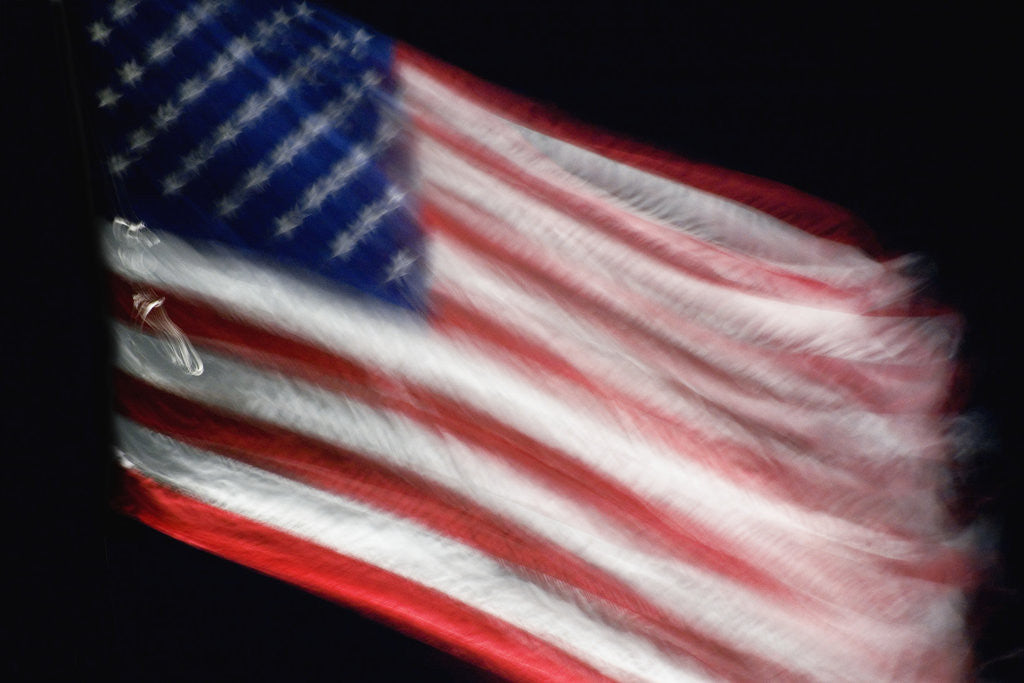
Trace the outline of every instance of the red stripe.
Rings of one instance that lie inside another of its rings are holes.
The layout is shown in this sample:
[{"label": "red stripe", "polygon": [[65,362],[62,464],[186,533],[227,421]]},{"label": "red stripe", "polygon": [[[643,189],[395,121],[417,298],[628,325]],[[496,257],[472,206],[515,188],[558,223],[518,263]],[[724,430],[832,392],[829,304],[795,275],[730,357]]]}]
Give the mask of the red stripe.
[{"label": "red stripe", "polygon": [[[515,281],[541,289],[545,295],[569,308],[574,317],[586,320],[615,340],[635,350],[642,359],[654,359],[653,367],[668,365],[674,372],[670,376],[698,380],[702,377],[739,396],[782,399],[769,388],[753,380],[741,380],[669,340],[655,331],[647,331],[641,322],[646,302],[629,299],[623,309],[633,311],[632,316],[572,285],[567,276],[550,263],[539,263],[491,239],[432,203],[421,205],[421,220],[426,230],[447,236],[490,263],[494,271],[515,270]],[[484,338],[504,349],[541,364],[591,390],[595,384],[567,360],[545,351],[504,327],[501,319],[484,311],[471,311],[454,303],[444,290],[443,279],[432,296],[435,303],[434,325],[441,328],[453,325],[468,330],[486,330]],[[733,342],[707,331],[697,331],[682,318],[676,325],[684,328],[683,335],[702,338],[705,345],[750,359],[751,364],[767,365],[769,356],[777,361],[773,366],[782,381],[793,368],[799,382],[818,383],[826,376],[842,387],[863,377],[851,363],[803,354],[772,354]],[[729,420],[764,441],[782,443],[815,459],[841,450],[841,443],[813,441],[809,435],[792,430],[785,414],[769,423],[763,414],[753,415],[738,412],[733,405],[700,394],[698,402],[727,416]],[[650,404],[640,404],[606,387],[594,392],[596,396],[610,398],[624,406],[634,405],[638,415],[653,415],[690,437],[682,447],[721,441],[714,433],[701,432]],[[879,474],[874,459],[857,456],[857,449],[847,448],[829,463],[875,487],[893,484],[891,470]],[[743,453],[741,457],[751,462],[763,461],[764,456],[746,452],[740,447],[722,444],[724,448]],[[771,467],[782,467],[787,471],[780,483],[800,468],[774,458]],[[694,399],[693,389],[677,382],[674,390],[683,398]],[[845,387],[852,391],[846,397],[865,396],[866,388]],[[903,395],[898,398],[908,410],[916,397]],[[806,370],[798,364],[802,359],[814,363]],[[822,364],[832,369],[832,374],[822,375]],[[664,317],[656,309],[646,317]],[[802,406],[793,406],[794,410],[803,411]]]},{"label": "red stripe", "polygon": [[[253,327],[204,305],[158,290],[177,325],[192,339],[262,366],[267,366],[354,397],[366,403],[400,413],[433,429],[443,430],[532,474],[568,497],[583,503],[681,560],[709,570],[776,596],[798,598],[774,573],[747,560],[734,544],[680,513],[653,509],[644,498],[544,443],[523,434],[471,406],[443,396],[399,378],[392,377],[309,344]],[[131,295],[141,287],[115,278],[114,314],[129,322],[132,317]]]},{"label": "red stripe", "polygon": [[511,679],[529,681],[610,681],[591,666],[527,632],[438,592],[365,562],[338,553],[182,495],[135,472],[125,470],[119,505],[124,511],[152,527],[182,541],[293,584],[350,607],[444,651]]},{"label": "red stripe", "polygon": [[[667,365],[671,376],[687,377],[692,380],[702,377],[717,384],[731,385],[734,391],[750,395],[764,395],[778,401],[784,400],[773,388],[755,380],[735,376],[672,341],[667,335],[643,322],[653,320],[663,321],[669,312],[651,303],[648,299],[622,290],[604,300],[574,285],[569,275],[549,262],[542,263],[487,237],[481,232],[429,201],[421,205],[421,220],[425,228],[434,234],[443,234],[461,244],[487,263],[497,273],[514,272],[515,280],[525,288],[539,289],[541,296],[558,302],[560,307],[569,309],[573,317],[587,321],[610,339],[630,349],[650,368],[664,370]],[[676,333],[729,347],[738,359],[758,356],[751,346],[742,347],[707,330],[698,330],[687,321],[681,319],[675,324]],[[760,419],[740,414],[703,395],[704,400],[729,413],[731,419],[754,433],[765,432],[767,436],[800,443],[805,435],[772,433]],[[481,215],[479,221],[500,226],[500,220],[477,209],[470,209]],[[686,397],[693,392],[680,385],[677,391]],[[440,289],[444,284],[443,273],[439,275]]]},{"label": "red stripe", "polygon": [[630,216],[635,221],[643,221],[647,230],[657,234],[657,238],[652,240],[626,221],[623,210],[559,187],[536,176],[520,166],[437,120],[423,116],[414,116],[412,120],[417,130],[447,147],[472,164],[513,187],[584,223],[597,232],[618,242],[621,247],[627,247],[701,280],[765,297],[774,296],[786,300],[794,298],[802,301],[819,302],[826,298],[838,302],[847,301],[856,302],[872,291],[862,288],[842,289],[815,279],[775,268],[767,263],[742,256],[691,236],[682,231],[666,229],[637,215]]},{"label": "red stripe", "polygon": [[[396,411],[434,429],[444,430],[532,474],[572,499],[579,500],[676,557],[776,595],[791,595],[791,590],[769,572],[741,558],[732,543],[682,515],[653,510],[649,503],[621,484],[613,482],[556,449],[519,432],[471,406],[443,396],[403,380],[378,373],[345,358],[304,343],[249,326],[207,307],[158,290],[175,322],[187,336],[212,348],[218,348],[251,362],[267,366],[350,395],[368,403]],[[131,298],[132,284],[116,281],[114,314],[127,322],[132,319]]]},{"label": "red stripe", "polygon": [[579,122],[549,106],[544,106],[486,82],[457,68],[439,61],[408,45],[395,43],[395,62],[411,64],[480,106],[546,135],[567,141],[603,156],[631,166],[749,206],[812,234],[837,242],[857,246],[876,257],[884,254],[876,238],[862,221],[840,207],[778,183],[709,165],[693,162]]},{"label": "red stripe", "polygon": [[[610,610],[599,602],[593,604],[616,628],[633,630],[670,651],[695,659],[710,671],[728,678],[791,675],[776,665],[687,626],[615,578],[593,567],[568,551],[491,512],[455,491],[444,489],[408,470],[388,467],[361,455],[254,419],[240,419],[215,408],[199,404],[161,390],[123,373],[115,374],[114,388],[119,412],[142,425],[193,446],[225,455],[311,486],[365,502],[399,516],[412,519],[505,562],[582,591],[617,608]],[[554,587],[550,581],[533,576],[537,584]],[[622,617],[622,610],[641,620]]]},{"label": "red stripe", "polygon": [[[600,399],[630,412],[646,434],[656,434],[678,453],[698,454],[701,464],[737,484],[777,499],[801,505],[810,510],[826,511],[834,504],[840,491],[856,491],[859,501],[875,501],[875,505],[865,505],[864,514],[857,516],[860,522],[891,533],[900,534],[899,522],[904,521],[885,499],[894,484],[892,471],[878,472],[866,467],[859,472],[856,480],[837,474],[811,473],[799,463],[777,457],[771,451],[756,453],[713,434],[704,433],[656,407],[603,387],[563,358],[502,327],[500,321],[479,310],[472,310],[440,292],[433,295],[436,327],[475,337],[481,345],[491,347],[495,355],[506,353],[529,359],[543,372],[565,378]],[[854,469],[851,457],[842,463],[846,468]]]},{"label": "red stripe", "polygon": [[[867,225],[843,208],[776,182],[706,164],[696,163],[576,121],[551,107],[546,107],[486,82],[404,44],[396,44],[396,63],[409,63],[482,108],[493,112],[498,116],[628,165],[753,208],[809,233],[836,242],[858,247],[869,255],[883,261],[899,255],[884,251]],[[872,296],[872,288],[846,289],[742,258],[736,261],[734,255],[697,241],[697,245],[732,261],[731,269],[741,268],[753,274],[759,267],[777,281],[764,280],[752,291],[797,294],[802,291],[819,297],[829,295],[856,301]],[[949,315],[954,311],[948,306],[916,292],[903,300],[880,306],[872,303],[863,315],[905,315],[919,317]],[[448,142],[448,146],[469,156],[490,154],[479,145],[469,144],[431,124],[420,129]],[[554,204],[562,207],[579,205],[579,198],[563,191],[561,203]],[[646,241],[640,247],[647,254],[663,258],[666,254]],[[530,180],[534,193],[542,186],[537,177]],[[502,164],[507,163],[500,156],[490,155]],[[708,272],[697,262],[697,272]],[[685,236],[681,233],[673,233],[677,241]]]},{"label": "red stripe", "polygon": [[[783,300],[796,299],[819,306],[826,297],[836,301],[864,298],[864,290],[843,291],[813,280],[793,275],[766,272],[743,259],[723,266],[731,274],[739,269],[756,276],[757,283],[742,285],[719,276],[706,266],[711,259],[721,260],[727,256],[718,252],[696,255],[696,260],[672,258],[641,237],[635,237],[617,226],[615,217],[598,215],[574,195],[553,188],[500,157],[435,125],[419,119],[422,131],[435,138],[492,176],[503,178],[519,189],[533,195],[592,227],[624,242],[623,247],[654,256],[676,269],[689,272],[700,279],[763,297],[766,292],[779,294]],[[735,352],[744,356],[757,356],[763,361],[790,371],[799,371],[802,378],[820,378],[822,370],[831,370],[833,375],[854,385],[840,384],[851,391],[850,398],[885,411],[907,411],[916,409],[915,396],[908,397],[903,390],[898,397],[880,393],[881,384],[866,382],[880,365],[886,372],[909,373],[907,366],[861,363],[809,354],[780,351],[749,345],[741,346],[708,328],[695,338],[714,336],[704,343],[732,346]],[[536,275],[537,263],[524,267],[524,257],[510,252],[482,235],[472,236],[472,227],[452,233],[473,248],[476,253],[493,258],[501,263],[516,263],[520,271]],[[654,304],[650,299],[633,296],[628,305],[629,310],[645,311],[648,319],[664,319],[669,312],[681,330],[693,334],[693,326],[677,315]],[[422,215],[423,227],[429,229],[432,215],[443,215],[442,227],[456,220],[436,206],[425,200]],[[903,315],[905,311],[875,306],[869,317],[878,317],[886,313]],[[463,203],[440,188],[424,188]],[[570,287],[569,300],[575,301],[582,295]],[[619,299],[630,298],[628,292],[618,289]],[[497,217],[488,215],[489,224],[500,223]],[[486,214],[480,207],[469,207],[476,213]],[[636,325],[631,325],[634,332],[639,331]],[[923,368],[914,368],[919,374]]]}]

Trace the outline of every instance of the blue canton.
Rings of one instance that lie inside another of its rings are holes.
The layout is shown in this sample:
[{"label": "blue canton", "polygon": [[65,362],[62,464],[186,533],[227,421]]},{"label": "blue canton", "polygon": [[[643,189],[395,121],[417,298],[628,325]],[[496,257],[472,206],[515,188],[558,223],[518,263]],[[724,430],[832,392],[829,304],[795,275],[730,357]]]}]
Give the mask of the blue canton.
[{"label": "blue canton", "polygon": [[426,272],[421,233],[415,224],[401,114],[394,100],[391,42],[359,25],[304,3],[283,5],[261,1],[148,2],[137,0],[117,0],[96,7],[87,37],[97,48],[100,79],[93,94],[100,119],[102,153],[114,184],[116,209],[123,215],[189,238],[226,244],[259,257],[302,268],[388,302],[417,310],[423,306]]}]

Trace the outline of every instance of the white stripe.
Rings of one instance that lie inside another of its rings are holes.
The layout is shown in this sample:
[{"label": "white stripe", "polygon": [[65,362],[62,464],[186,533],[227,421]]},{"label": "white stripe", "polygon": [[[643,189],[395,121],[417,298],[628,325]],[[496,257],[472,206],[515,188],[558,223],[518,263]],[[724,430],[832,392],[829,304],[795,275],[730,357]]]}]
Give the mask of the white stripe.
[{"label": "white stripe", "polygon": [[488,238],[537,263],[557,259],[579,274],[572,284],[586,291],[609,292],[596,284],[614,277],[619,287],[648,299],[674,314],[683,316],[745,343],[797,352],[808,352],[856,361],[902,363],[934,362],[936,353],[947,359],[956,347],[950,320],[943,319],[861,315],[768,298],[705,282],[600,234],[600,232],[473,165],[448,148],[427,138],[418,140],[416,156],[425,181],[424,196],[433,201],[440,199],[430,192],[432,184],[480,208],[498,219],[481,229]]},{"label": "white stripe", "polygon": [[[912,458],[932,447],[945,431],[940,417],[924,414],[882,414],[855,408],[856,401],[823,381],[801,377],[768,358],[728,347],[698,328],[671,337],[673,344],[736,378],[745,378],[771,393],[755,393],[746,389],[740,390],[671,353],[646,341],[642,334],[624,333],[624,341],[577,314],[568,304],[563,304],[556,295],[483,261],[441,234],[433,236],[429,250],[436,289],[483,312],[500,310],[502,324],[521,335],[539,342],[593,377],[621,376],[620,385],[628,395],[637,393],[622,384],[628,380],[645,391],[683,420],[698,418],[696,424],[712,427],[715,434],[727,434],[757,448],[734,420],[708,411],[704,401],[688,399],[672,387],[672,382],[689,387],[697,396],[715,401],[759,423],[787,429],[846,456],[859,452],[873,459]],[[948,364],[936,364],[931,384],[913,387],[919,391],[940,394],[948,377]],[[651,319],[623,308],[618,311],[639,332],[661,333]],[[595,291],[595,297],[609,308],[615,307],[615,296]],[[623,331],[614,323],[609,325],[617,334]],[[906,392],[906,382],[897,387]]]},{"label": "white stripe", "polygon": [[[884,667],[892,667],[894,662],[913,663],[928,644],[943,636],[948,638],[956,622],[953,600],[936,601],[930,606],[932,623],[911,622],[900,627],[871,622],[852,614],[835,624],[817,623],[812,614],[787,614],[735,589],[669,562],[639,558],[634,551],[609,545],[606,539],[584,535],[580,541],[580,530],[567,528],[559,535],[567,539],[570,552],[575,544],[587,551],[582,557],[595,556],[606,567],[685,620],[745,649],[751,649],[785,666],[823,680],[881,680],[881,673],[869,663],[878,655]],[[174,470],[174,455],[162,451],[159,443],[172,443],[170,438],[155,435],[156,447],[139,448],[131,432],[121,433],[120,447],[150,458],[144,473],[200,499],[276,527],[276,523],[250,508],[241,510],[210,499],[194,488],[189,475]],[[241,492],[257,506],[269,505],[298,510],[291,497],[269,492],[262,496],[254,487],[237,488],[230,479],[205,470],[202,482],[215,482],[235,495]],[[288,485],[314,493],[312,499],[337,500],[341,498],[288,481]],[[481,576],[451,576],[451,580],[462,585],[479,585]],[[533,588],[531,603],[562,600]],[[307,536],[289,522],[280,529],[320,543],[323,539]],[[380,557],[394,561],[394,552],[374,546]],[[541,517],[544,527],[558,527],[555,517]],[[242,464],[231,462],[229,469],[252,469]],[[419,458],[440,456],[436,452],[422,451]],[[591,621],[601,630],[609,628],[590,616]],[[395,572],[393,564],[373,563]],[[369,527],[356,526],[362,538]],[[948,612],[940,617],[936,609],[942,605]],[[460,600],[461,594],[439,587]],[[416,542],[411,540],[406,544],[411,551]],[[456,541],[445,539],[448,543],[462,547]],[[431,552],[421,546],[416,552]],[[856,645],[852,639],[868,642]],[[637,638],[626,635],[625,642]],[[554,589],[548,581],[540,583]]]},{"label": "white stripe", "polygon": [[[958,657],[962,644],[959,588],[905,577],[888,560],[924,564],[955,545],[937,513],[926,518],[911,540],[864,525],[856,515],[815,512],[719,475],[698,443],[670,438],[671,424],[649,431],[640,416],[529,366],[530,360],[487,350],[468,332],[435,329],[418,315],[374,306],[272,265],[255,263],[228,249],[198,247],[175,237],[114,226],[103,238],[110,267],[124,277],[201,300],[256,327],[298,338],[383,373],[402,390],[412,385],[476,410],[613,482],[672,524],[689,518],[723,538],[727,548],[794,589],[798,599],[773,597],[682,561],[635,524],[563,495],[538,472],[508,463],[455,428],[426,424],[293,377],[190,345],[170,318],[147,321],[175,341],[178,358],[199,358],[188,377],[156,338],[117,324],[118,364],[126,373],[177,395],[350,449],[388,466],[406,469],[579,556],[697,629],[811,678],[827,680],[900,680],[912,677],[939,644]],[[423,196],[518,255],[566,274],[569,284],[628,321],[620,336],[538,284],[442,238],[432,246],[436,289],[480,311],[492,311],[506,332],[546,346],[596,381],[657,404],[676,420],[793,458],[846,456],[891,474],[896,486],[950,450],[941,420],[908,409],[895,416],[843,408],[827,379],[803,378],[786,388],[797,407],[782,406],[698,372],[646,340],[652,333],[715,361],[733,377],[745,372],[768,388],[790,377],[780,368],[745,369],[742,346],[831,356],[867,374],[874,363],[900,365],[886,390],[941,392],[956,327],[949,319],[855,314],[903,298],[911,285],[891,265],[879,264],[855,250],[813,238],[757,211],[629,167],[512,124],[411,67],[404,70],[411,111],[510,160],[534,181],[568,192],[623,230],[626,236],[601,233],[594,222],[547,202],[517,180],[490,174],[464,153],[424,134],[413,141]],[[536,576],[397,514],[196,449],[119,418],[116,425],[126,464],[190,496],[404,576],[533,633],[618,678],[656,680],[701,679],[699,668],[654,646],[644,635],[619,627],[568,587]],[[333,53],[320,46],[236,110],[163,181],[172,193],[198,175],[205,164]],[[132,132],[131,149],[108,160],[115,173],[124,173],[155,137],[257,45],[240,37],[203,72],[185,81],[153,118],[155,129]],[[338,162],[277,223],[281,235],[297,228],[373,154],[372,146]],[[313,138],[305,129],[291,135],[225,199],[229,211]],[[704,406],[702,400],[819,441],[806,453],[762,440],[731,416]],[[370,205],[333,243],[336,255],[347,255],[404,197],[395,195]],[[671,255],[715,254],[715,273],[744,287],[721,286],[666,264],[635,244],[651,244]],[[805,274],[842,290],[814,302],[813,295],[772,296],[781,272]],[[914,504],[936,511],[934,480],[913,483]],[[145,76],[145,60],[124,63],[120,78],[130,88]],[[187,37],[205,18],[187,13],[174,30]],[[370,35],[360,29],[352,39],[352,55],[363,52]],[[702,351],[717,333],[736,344]],[[835,493],[863,501],[854,481]],[[167,42],[151,46],[154,61],[170,53]],[[131,0],[117,0],[124,20],[134,11]],[[101,105],[114,106],[117,92],[101,92]],[[375,146],[398,128],[388,120]],[[263,23],[258,40],[270,40],[274,28]],[[273,26],[292,20],[282,9]],[[308,121],[319,136],[327,123]]]},{"label": "white stripe", "polygon": [[854,248],[820,239],[770,216],[736,202],[634,168],[563,141],[520,127],[522,134],[546,156],[573,175],[607,192],[632,211],[646,215],[693,234],[702,240],[753,256],[759,260],[777,261],[802,274],[817,275],[831,271],[862,271],[856,279],[874,278],[884,273],[884,266],[870,260]]},{"label": "white stripe", "polygon": [[117,420],[116,429],[125,461],[147,476],[206,503],[381,568],[438,591],[545,640],[614,677],[626,680],[675,681],[701,681],[706,677],[685,662],[667,656],[644,639],[603,624],[572,603],[558,597],[521,578],[497,560],[406,519],[399,518],[352,499],[335,496],[261,470],[196,449],[123,420]]},{"label": "white stripe", "polygon": [[[200,378],[179,371],[158,340],[117,325],[118,365],[130,374],[169,391],[250,418],[261,420],[361,453],[390,466],[409,469],[542,536],[622,580],[687,623],[786,666],[807,671],[818,677],[835,678],[834,664],[858,649],[874,652],[896,652],[914,647],[921,631],[916,618],[900,623],[885,623],[847,609],[808,610],[778,604],[736,584],[673,559],[608,524],[590,510],[523,476],[513,467],[463,443],[450,434],[440,435],[394,413],[386,412],[292,378],[258,370],[202,350],[205,372]],[[957,597],[955,592],[913,582],[901,587],[907,600],[925,603],[932,609]],[[953,623],[950,614],[941,624]]]},{"label": "white stripe", "polygon": [[[493,311],[500,302],[503,321],[530,337],[552,337],[553,348],[570,337],[597,353],[613,358],[628,356],[630,368],[642,366],[652,374],[672,375],[679,367],[680,359],[646,341],[645,333],[669,341],[676,347],[736,378],[744,379],[769,391],[772,398],[821,409],[849,411],[852,400],[848,393],[816,378],[801,375],[778,359],[735,344],[695,326],[676,326],[677,332],[671,335],[658,327],[657,320],[624,306],[617,306],[614,294],[595,289],[594,300],[628,320],[635,333],[618,330],[626,340],[618,339],[601,329],[600,325],[574,310],[572,302],[567,302],[542,284],[517,277],[511,269],[481,258],[443,233],[431,235],[430,254],[435,289],[484,311]],[[948,363],[937,363],[917,369],[933,386],[922,381],[916,390],[939,393],[948,378]],[[897,388],[905,392],[908,380],[904,379]],[[440,204],[453,208],[454,204],[443,199]],[[707,381],[721,382],[711,376]],[[609,279],[608,288],[616,286]],[[686,372],[696,372],[688,366]]]},{"label": "white stripe", "polygon": [[[781,567],[795,570],[809,550],[798,541],[829,533],[831,544],[867,548],[882,543],[887,553],[900,553],[901,542],[842,519],[809,513],[777,501],[770,501],[718,478],[716,474],[646,438],[607,422],[597,401],[571,388],[551,391],[559,382],[554,378],[520,373],[482,353],[470,340],[461,341],[441,336],[416,317],[361,304],[268,267],[261,267],[219,248],[199,252],[177,238],[163,235],[161,243],[140,250],[132,239],[119,240],[116,227],[108,231],[108,257],[114,270],[131,279],[141,279],[156,286],[187,293],[233,311],[260,325],[297,335],[341,355],[472,405],[523,433],[568,453],[594,470],[640,494],[660,501],[726,536],[778,558]],[[797,586],[819,586],[822,578],[808,566],[794,577]],[[753,528],[765,531],[763,538],[750,539]],[[571,403],[558,398],[573,395]]]},{"label": "white stripe", "polygon": [[[906,285],[889,276],[887,269],[851,247],[816,238],[773,217],[736,202],[626,166],[570,144],[509,122],[501,113],[489,110],[411,64],[400,62],[396,65],[403,91],[403,98],[414,112],[440,122],[520,166],[525,172],[559,187],[613,201],[636,216],[645,216],[671,229],[643,229],[645,237],[659,243],[671,243],[673,230],[686,232],[706,242],[755,256],[791,272],[805,274],[835,285],[859,286],[870,285],[877,304],[907,294]],[[642,222],[633,222],[634,227],[642,230]]]},{"label": "white stripe", "polygon": [[[864,487],[847,469],[850,458],[857,454],[867,462],[903,461],[903,474],[891,477],[892,512],[914,510],[909,519],[893,520],[919,526],[945,518],[944,504],[939,500],[934,478],[936,463],[922,456],[948,447],[946,421],[936,415],[884,414],[852,409],[849,400],[827,386],[789,375],[784,368],[750,362],[734,354],[721,353],[721,344],[685,345],[698,357],[714,362],[733,376],[749,376],[779,393],[790,394],[789,404],[775,398],[737,392],[713,379],[704,381],[696,368],[683,375],[663,365],[652,350],[642,345],[627,347],[553,299],[535,295],[518,278],[502,276],[460,246],[435,235],[430,250],[436,289],[485,316],[500,310],[501,324],[513,335],[538,344],[591,378],[672,418],[669,424],[623,408],[613,401],[603,406],[613,419],[626,420],[645,433],[666,431],[672,443],[680,442],[674,423],[703,434],[714,443],[728,442],[749,449],[751,453],[770,452],[773,459],[790,462],[806,474],[818,472],[836,484],[845,480],[852,487]],[[780,439],[772,439],[738,424],[732,416],[710,406],[704,398],[716,398],[718,403],[763,424],[768,416],[773,416],[772,426],[785,427],[815,443],[817,450],[809,454]],[[695,396],[682,395],[669,381],[690,386]],[[920,387],[938,394],[944,385],[941,375],[932,387]],[[688,455],[701,459],[704,446]]]}]

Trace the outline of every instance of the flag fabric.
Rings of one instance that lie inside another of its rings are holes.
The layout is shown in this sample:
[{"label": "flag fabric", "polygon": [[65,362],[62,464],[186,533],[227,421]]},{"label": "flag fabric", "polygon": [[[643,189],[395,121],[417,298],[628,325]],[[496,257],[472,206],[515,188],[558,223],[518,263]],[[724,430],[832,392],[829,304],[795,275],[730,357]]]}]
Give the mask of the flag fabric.
[{"label": "flag fabric", "polygon": [[951,408],[959,319],[949,311],[922,303],[903,259],[881,259],[866,230],[846,211],[777,184],[672,157],[582,126],[337,15],[305,3],[116,0],[97,6],[85,29],[95,53],[97,129],[115,210],[99,228],[112,285],[116,454],[123,472],[122,509],[169,535],[331,598],[512,680],[957,680],[967,665],[962,606],[970,575],[970,538],[946,514],[948,467],[956,445]]}]

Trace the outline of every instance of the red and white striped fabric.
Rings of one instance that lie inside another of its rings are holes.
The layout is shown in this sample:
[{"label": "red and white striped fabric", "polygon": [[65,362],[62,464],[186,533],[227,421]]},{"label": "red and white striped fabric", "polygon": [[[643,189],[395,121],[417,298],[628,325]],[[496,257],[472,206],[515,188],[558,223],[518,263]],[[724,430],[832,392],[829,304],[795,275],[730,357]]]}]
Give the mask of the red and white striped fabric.
[{"label": "red and white striped fabric", "polygon": [[103,228],[114,292],[118,453],[125,472],[124,509],[159,530],[363,611],[417,637],[514,680],[958,680],[967,662],[962,610],[971,546],[945,516],[943,487],[952,445],[947,410],[957,337],[957,317],[920,306],[898,262],[871,258],[854,219],[840,209],[769,182],[675,159],[577,126],[406,47],[399,47],[394,66],[418,179],[418,220],[427,237],[430,280],[427,317],[347,296],[286,268],[119,220]]}]

